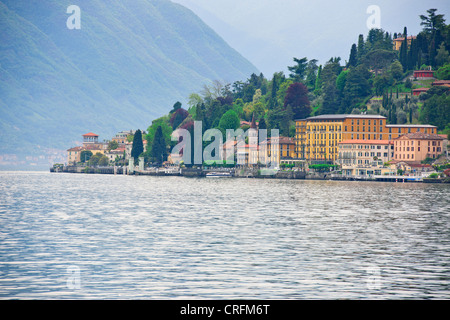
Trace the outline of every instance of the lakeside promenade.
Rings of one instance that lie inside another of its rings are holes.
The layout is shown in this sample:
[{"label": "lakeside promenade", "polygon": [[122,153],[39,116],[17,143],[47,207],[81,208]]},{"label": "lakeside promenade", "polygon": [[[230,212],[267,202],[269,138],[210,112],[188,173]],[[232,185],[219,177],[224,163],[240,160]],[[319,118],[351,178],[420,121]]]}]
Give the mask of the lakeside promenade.
[{"label": "lakeside promenade", "polygon": [[277,170],[265,169],[243,168],[181,168],[177,167],[159,168],[149,168],[142,170],[137,167],[131,170],[128,166],[89,167],[73,166],[50,167],[50,172],[55,173],[69,173],[100,174],[123,175],[150,176],[171,176],[194,177],[206,177],[208,173],[215,172],[228,172],[232,178],[249,178],[272,179],[292,179],[315,180],[352,181],[368,181],[410,183],[450,183],[450,178],[428,178],[427,176],[413,175],[382,175],[360,176],[344,176],[341,174],[326,172],[308,172],[301,170]]}]

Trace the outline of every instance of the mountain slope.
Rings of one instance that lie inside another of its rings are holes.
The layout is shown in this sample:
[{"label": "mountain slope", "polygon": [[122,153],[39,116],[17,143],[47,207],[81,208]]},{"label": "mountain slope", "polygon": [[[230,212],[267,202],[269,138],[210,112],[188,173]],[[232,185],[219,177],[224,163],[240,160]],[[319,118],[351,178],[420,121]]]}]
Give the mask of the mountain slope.
[{"label": "mountain slope", "polygon": [[66,26],[66,21],[70,15],[66,11],[71,2],[63,0],[19,1],[15,0],[0,0],[0,128],[2,132],[0,140],[0,153],[32,153],[41,148],[67,148],[78,140],[81,134],[90,131],[100,134],[102,139],[108,138],[117,131],[135,128],[145,129],[153,119],[167,112],[177,100],[184,101],[190,93],[198,91],[204,83],[215,79],[229,82],[248,78],[252,72],[258,72],[255,67],[227,44],[195,15],[184,7],[166,0],[142,0],[105,2],[98,0],[81,0],[76,2],[81,10],[81,30],[69,30]]}]

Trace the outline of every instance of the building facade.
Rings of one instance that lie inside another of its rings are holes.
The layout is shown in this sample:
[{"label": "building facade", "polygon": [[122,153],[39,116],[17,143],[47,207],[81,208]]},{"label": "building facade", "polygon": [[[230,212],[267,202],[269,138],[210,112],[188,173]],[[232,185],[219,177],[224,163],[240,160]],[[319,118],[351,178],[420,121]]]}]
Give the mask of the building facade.
[{"label": "building facade", "polygon": [[379,115],[347,115],[323,115],[296,120],[295,151],[297,158],[307,160],[313,162],[335,162],[338,158],[338,144],[343,141],[350,140],[392,140],[402,135],[415,132],[419,132],[427,134],[437,134],[437,127],[429,125],[390,125],[386,124],[386,117]]},{"label": "building facade", "polygon": [[428,134],[420,132],[406,134],[394,139],[394,160],[408,162],[417,162],[419,163],[427,158],[437,159],[444,151],[443,146],[444,138],[439,135],[433,134]]},{"label": "building facade", "polygon": [[385,165],[388,162],[393,159],[394,155],[393,142],[386,140],[346,140],[339,143],[339,154],[337,164],[341,165],[343,175],[348,176],[353,176],[380,175],[389,170],[389,166]]}]

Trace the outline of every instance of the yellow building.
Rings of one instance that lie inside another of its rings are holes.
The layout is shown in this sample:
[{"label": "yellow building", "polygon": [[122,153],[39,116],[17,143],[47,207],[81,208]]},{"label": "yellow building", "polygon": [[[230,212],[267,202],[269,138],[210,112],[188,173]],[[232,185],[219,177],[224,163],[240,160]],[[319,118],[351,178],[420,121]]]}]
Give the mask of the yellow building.
[{"label": "yellow building", "polygon": [[[395,39],[393,39],[393,49],[397,51],[399,51],[403,42],[404,42],[405,38],[403,37],[399,37]],[[416,38],[416,36],[408,36],[407,38],[407,42],[408,48],[409,48],[413,39],[415,40]]]},{"label": "yellow building", "polygon": [[84,149],[84,147],[78,146],[79,147],[74,147],[67,150],[67,163],[68,165],[75,164],[79,162],[80,162],[80,157],[81,153]]},{"label": "yellow building", "polygon": [[338,157],[338,143],[344,140],[357,139],[382,139],[380,134],[384,129],[386,118],[379,115],[344,115],[322,115],[296,121],[295,151],[298,158],[313,161],[336,161]]},{"label": "yellow building", "polygon": [[[259,147],[259,152],[265,164],[280,164],[283,160],[288,159],[292,159],[296,158],[295,147],[295,143],[293,138],[281,136],[277,138],[269,138],[261,143]],[[278,144],[278,147],[275,145]]]},{"label": "yellow building", "polygon": [[429,125],[386,125],[386,117],[379,115],[345,115],[321,115],[304,119],[296,120],[295,151],[298,158],[310,161],[326,161],[333,162],[337,160],[338,156],[338,143],[345,140],[392,140],[404,134],[415,132],[421,132],[429,134],[437,134],[437,127]]}]

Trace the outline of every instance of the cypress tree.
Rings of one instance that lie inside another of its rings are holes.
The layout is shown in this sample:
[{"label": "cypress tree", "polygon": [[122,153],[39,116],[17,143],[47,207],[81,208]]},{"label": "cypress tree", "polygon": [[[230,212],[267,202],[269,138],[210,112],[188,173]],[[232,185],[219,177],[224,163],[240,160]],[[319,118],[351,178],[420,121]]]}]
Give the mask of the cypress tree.
[{"label": "cypress tree", "polygon": [[131,152],[131,156],[134,158],[135,162],[137,162],[139,157],[143,151],[143,146],[142,135],[141,130],[138,129],[135,133],[134,135],[132,148]]},{"label": "cypress tree", "polygon": [[161,163],[167,159],[167,152],[166,145],[164,137],[161,126],[159,126],[156,131],[155,134],[152,146],[151,155],[151,156],[157,163]]},{"label": "cypress tree", "polygon": [[353,44],[351,48],[348,64],[350,66],[355,67],[357,64],[357,49],[356,44]]},{"label": "cypress tree", "polygon": [[364,37],[361,33],[358,38],[357,53],[357,61],[361,61],[361,60],[365,53],[365,48]]}]

